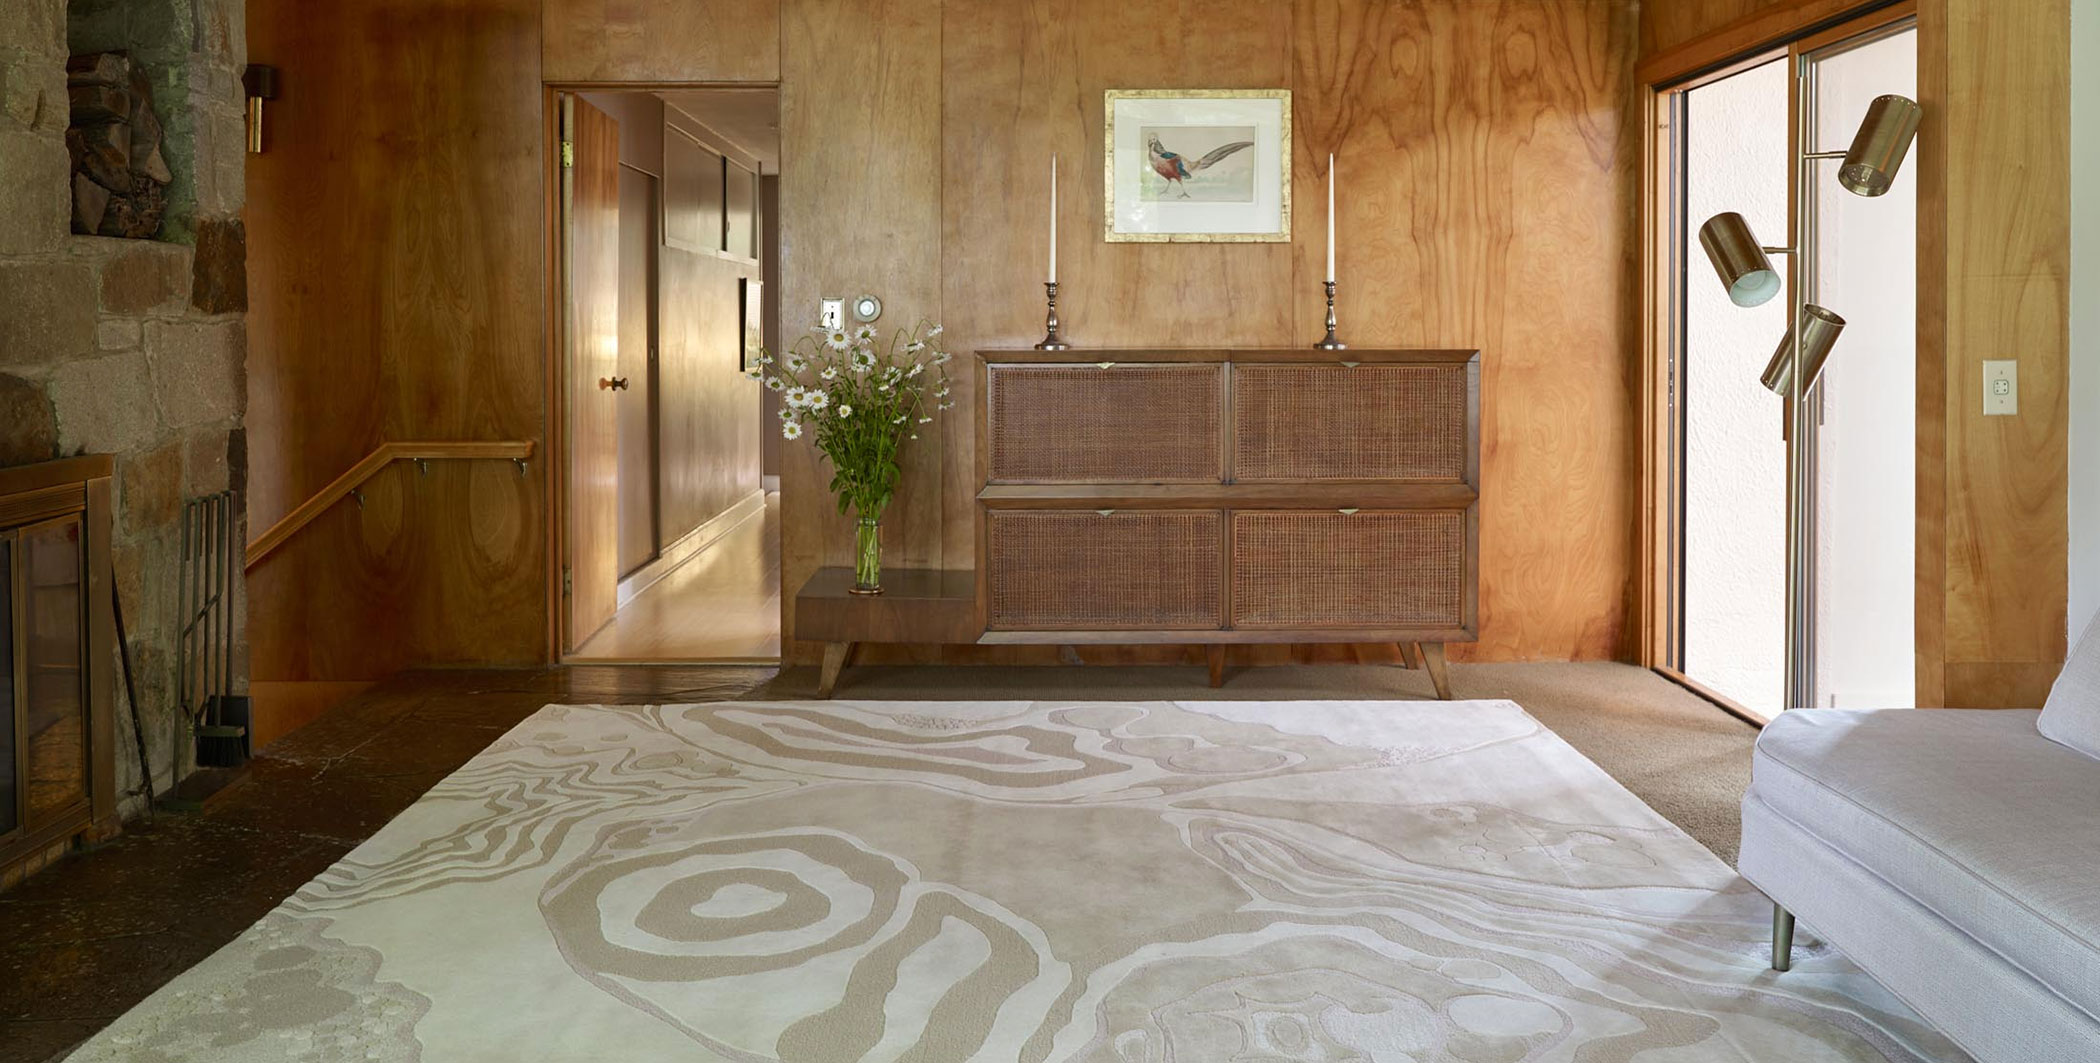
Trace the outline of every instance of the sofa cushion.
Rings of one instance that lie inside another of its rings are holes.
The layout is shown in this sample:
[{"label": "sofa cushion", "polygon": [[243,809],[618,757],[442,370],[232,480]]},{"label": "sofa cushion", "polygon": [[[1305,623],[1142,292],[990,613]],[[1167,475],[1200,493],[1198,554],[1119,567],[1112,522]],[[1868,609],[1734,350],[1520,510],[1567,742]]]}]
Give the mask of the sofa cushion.
[{"label": "sofa cushion", "polygon": [[1810,710],[1787,711],[1765,728],[1756,745],[1751,792],[1778,813],[1834,847],[2091,1015],[2100,1016],[2100,831],[2100,763],[2040,736],[2033,710]]},{"label": "sofa cushion", "polygon": [[2040,732],[2050,739],[2095,758],[2100,758],[2100,618],[2096,618],[2073,648],[2050,693],[2038,723]]}]

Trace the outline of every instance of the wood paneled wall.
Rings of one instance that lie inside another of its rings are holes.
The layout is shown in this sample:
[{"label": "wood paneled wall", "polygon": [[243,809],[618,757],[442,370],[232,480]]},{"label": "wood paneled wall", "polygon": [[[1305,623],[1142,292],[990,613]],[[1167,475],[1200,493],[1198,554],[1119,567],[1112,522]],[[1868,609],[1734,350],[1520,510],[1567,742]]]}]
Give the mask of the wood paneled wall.
[{"label": "wood paneled wall", "polygon": [[[248,56],[283,71],[283,93],[271,106],[268,151],[248,160],[250,527],[264,528],[386,440],[542,439],[542,238],[536,206],[543,194],[538,0],[350,0],[320,6],[291,0],[253,0],[247,13]],[[363,506],[338,505],[249,574],[252,677],[262,683],[373,680],[414,664],[529,663],[543,659],[547,637],[542,459],[523,477],[510,462],[434,462],[428,476],[398,465],[367,486]]]},{"label": "wood paneled wall", "polygon": [[760,489],[760,459],[758,432],[761,407],[758,383],[745,376],[740,367],[740,277],[757,277],[759,266],[665,246],[659,249],[659,344],[661,523],[664,546],[670,545]]},{"label": "wood paneled wall", "polygon": [[[2069,8],[2067,0],[1921,0],[1920,95],[1928,117],[1919,134],[1928,167],[1939,170],[1921,197],[1920,286],[1921,362],[1943,364],[1944,435],[1943,550],[1927,559],[1944,564],[1944,678],[1921,675],[1921,700],[1937,680],[1945,697],[1922,702],[1977,707],[2035,707],[2042,703],[2065,655],[2068,575],[2069,170]],[[1981,360],[2009,357],[2019,360],[2019,415],[1983,418]]]},{"label": "wood paneled wall", "polygon": [[1650,55],[1670,49],[1739,21],[1770,11],[1802,6],[1802,0],[1646,0],[1639,7],[1639,38],[1642,55]]},{"label": "wood paneled wall", "polygon": [[770,82],[780,79],[781,0],[546,0],[542,7],[544,75],[549,82]]},{"label": "wood paneled wall", "polygon": [[[884,329],[942,315],[942,29],[940,0],[782,0],[781,50],[780,312],[786,340],[808,333],[820,298],[872,291],[885,301]],[[832,475],[809,445],[784,447],[780,466],[784,633],[791,639],[794,592],[821,565],[851,565],[851,532],[826,489]],[[944,557],[940,473],[944,453],[969,445],[970,434],[953,417],[921,431],[920,445],[906,451],[903,483],[884,520],[886,564],[970,568],[971,560]]]},{"label": "wood paneled wall", "polygon": [[[1627,653],[1634,549],[1633,128],[1628,121],[1637,20],[1632,0],[1299,0],[1133,5],[1104,0],[780,0],[783,163],[780,304],[791,336],[819,297],[873,290],[886,300],[886,326],[944,318],[954,350],[1029,343],[1040,336],[1048,156],[1063,157],[1061,274],[1067,332],[1083,345],[1308,344],[1317,331],[1326,152],[1340,154],[1344,331],[1361,344],[1482,347],[1487,395],[1482,642],[1474,656],[1497,659],[1609,658]],[[1289,87],[1295,89],[1295,240],[1289,244],[1193,245],[1108,244],[1100,239],[1101,92],[1110,87]],[[889,563],[968,568],[974,564],[975,437],[966,417],[953,416],[925,436],[884,526]],[[808,447],[787,447],[783,470],[784,600],[821,564],[846,564],[851,540],[823,488],[829,477]],[[562,39],[591,0],[547,0],[549,78],[735,80],[737,65],[718,65],[705,48],[675,66],[602,64],[600,44]],[[669,37],[708,4],[656,0],[629,6],[626,24],[659,27]],[[974,400],[960,380],[958,415]]]}]

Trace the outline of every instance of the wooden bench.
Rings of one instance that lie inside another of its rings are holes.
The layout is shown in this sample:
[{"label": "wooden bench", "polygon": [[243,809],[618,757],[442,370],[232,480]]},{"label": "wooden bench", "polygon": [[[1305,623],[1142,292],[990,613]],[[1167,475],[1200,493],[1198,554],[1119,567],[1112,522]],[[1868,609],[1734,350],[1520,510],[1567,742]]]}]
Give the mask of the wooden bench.
[{"label": "wooden bench", "polygon": [[797,638],[826,643],[817,695],[830,698],[841,672],[861,643],[926,644],[967,644],[977,642],[983,630],[977,611],[975,574],[971,571],[885,568],[882,575],[883,594],[868,596],[853,594],[854,572],[848,567],[826,567],[815,572],[796,596],[795,629]]}]

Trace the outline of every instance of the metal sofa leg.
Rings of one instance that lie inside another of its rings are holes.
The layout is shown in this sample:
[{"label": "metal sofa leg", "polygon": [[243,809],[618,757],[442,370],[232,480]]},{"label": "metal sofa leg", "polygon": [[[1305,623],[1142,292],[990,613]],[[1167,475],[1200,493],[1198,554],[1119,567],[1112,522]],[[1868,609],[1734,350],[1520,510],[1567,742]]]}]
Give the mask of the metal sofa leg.
[{"label": "metal sofa leg", "polygon": [[1791,965],[1791,951],[1795,925],[1795,917],[1775,902],[1773,909],[1771,968],[1775,971],[1784,972],[1789,970]]}]

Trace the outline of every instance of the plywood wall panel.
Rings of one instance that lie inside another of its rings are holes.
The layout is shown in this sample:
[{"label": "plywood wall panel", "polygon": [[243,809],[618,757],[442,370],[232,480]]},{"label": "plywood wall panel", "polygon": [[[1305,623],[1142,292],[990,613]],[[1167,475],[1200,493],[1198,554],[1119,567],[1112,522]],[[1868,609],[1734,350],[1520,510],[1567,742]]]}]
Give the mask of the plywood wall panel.
[{"label": "plywood wall panel", "polygon": [[[356,0],[324,7],[285,0],[256,0],[248,10],[249,57],[294,73],[273,109],[268,153],[248,157],[250,526],[265,528],[385,440],[542,439],[542,234],[537,211],[514,209],[542,198],[538,4],[527,0]],[[367,490],[364,509],[345,502],[296,537],[250,574],[252,676],[259,681],[368,679],[418,664],[541,660],[546,632],[542,465],[522,478],[510,463],[437,463],[426,478],[410,467],[389,470]],[[381,98],[415,100],[412,107],[374,107]]]},{"label": "plywood wall panel", "polygon": [[[778,303],[787,340],[807,334],[821,296],[874,292],[885,301],[884,330],[942,316],[941,4],[936,0],[783,0],[781,65],[781,282]],[[850,564],[852,525],[836,513],[827,487],[832,474],[805,440],[782,450],[782,594],[786,638],[791,639],[794,592],[823,564]],[[884,518],[887,565],[936,566],[942,563],[941,424],[905,450],[903,486]]]},{"label": "plywood wall panel", "polygon": [[760,488],[759,384],[745,376],[740,367],[740,277],[758,277],[759,266],[664,246],[659,249],[659,405],[662,536],[667,546],[728,509]]},{"label": "plywood wall panel", "polygon": [[[1946,653],[1949,703],[1982,707],[2033,707],[2048,690],[2039,678],[2063,659],[2066,645],[2069,225],[2069,14],[2067,0],[2038,0],[2013,6],[1977,0],[1928,0],[1947,35],[1923,101],[1940,134],[1946,138],[1944,199],[1921,208],[1944,213],[1944,327],[1946,422]],[[2019,414],[2014,417],[1982,417],[1982,359],[2017,358],[2019,365]]]},{"label": "plywood wall panel", "polygon": [[781,0],[545,0],[542,10],[545,78],[555,82],[769,82],[779,79]]},{"label": "plywood wall panel", "polygon": [[1471,2],[1383,5],[1303,0],[1297,5],[1297,199],[1304,207],[1305,237],[1295,242],[1295,343],[1313,340],[1325,304],[1316,284],[1324,268],[1323,206],[1327,152],[1337,154],[1340,316],[1345,340],[1365,345],[1478,348],[1483,352],[1481,643],[1462,652],[1475,659],[1609,658],[1630,652],[1637,476],[1637,334],[1632,313],[1637,262],[1634,217],[1639,136],[1631,117],[1633,4],[1608,0]]},{"label": "plywood wall panel", "polygon": [[1800,0],[1646,0],[1639,8],[1639,38],[1642,55],[1648,55],[1674,47],[1766,10],[1798,6]]},{"label": "plywood wall panel", "polygon": [[[1291,254],[1289,244],[1110,244],[1103,239],[1103,93],[1110,88],[1286,88],[1291,82],[1290,9],[1264,0],[1136,5],[1105,0],[951,0],[943,6],[947,40],[971,44],[944,51],[945,293],[955,350],[1032,344],[1043,336],[1051,155],[1060,157],[1060,314],[1068,341],[1084,346],[1258,346],[1290,343]],[[960,417],[944,427],[944,553],[951,558],[975,557],[975,426]],[[958,373],[958,411],[974,408],[970,381]]]}]

